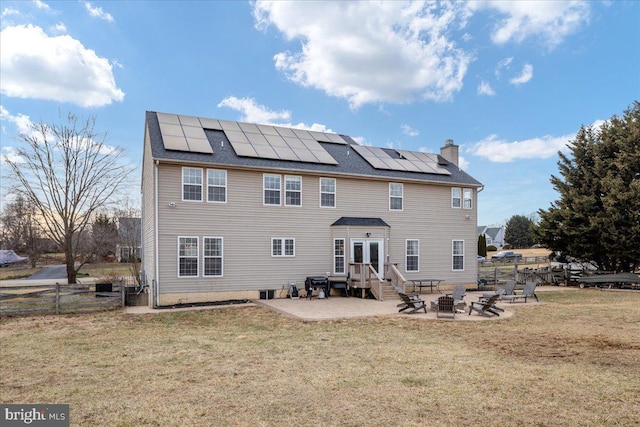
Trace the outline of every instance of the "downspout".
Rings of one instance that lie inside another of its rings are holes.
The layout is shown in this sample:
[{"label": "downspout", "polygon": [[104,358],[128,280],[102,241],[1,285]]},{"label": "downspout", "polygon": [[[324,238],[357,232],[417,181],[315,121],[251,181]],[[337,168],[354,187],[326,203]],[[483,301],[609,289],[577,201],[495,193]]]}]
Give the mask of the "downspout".
[{"label": "downspout", "polygon": [[155,247],[154,249],[155,253],[154,260],[155,258],[155,263],[154,267],[155,271],[155,285],[154,289],[155,299],[155,306],[158,307],[159,305],[159,262],[158,257],[159,253],[158,246],[159,248],[158,233],[158,169],[159,161],[155,159],[154,166],[154,204],[155,202],[154,211],[154,233]]}]

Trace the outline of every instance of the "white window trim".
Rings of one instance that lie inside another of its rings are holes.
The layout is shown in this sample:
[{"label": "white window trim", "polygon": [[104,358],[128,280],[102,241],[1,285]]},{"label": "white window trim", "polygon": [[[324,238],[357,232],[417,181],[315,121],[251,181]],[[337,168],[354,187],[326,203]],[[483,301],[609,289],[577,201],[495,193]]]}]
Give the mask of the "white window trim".
[{"label": "white window trim", "polygon": [[[282,176],[278,174],[269,174],[265,173],[264,175],[263,173],[263,189],[262,193],[263,199],[263,206],[281,206],[283,201],[282,200]],[[277,204],[270,203],[266,203],[266,200],[265,193],[267,190],[272,191],[276,191],[272,189],[267,189],[265,186],[265,178],[269,176],[270,177],[278,177],[279,181],[279,189],[278,191],[280,192],[279,203]]]},{"label": "white window trim", "polygon": [[[200,259],[199,254],[199,236],[178,236],[177,241],[177,277],[182,278],[196,278],[200,277],[199,274],[199,264]],[[184,276],[180,275],[180,262],[181,258],[195,258],[190,256],[183,256],[185,257],[180,256],[180,239],[195,239],[198,245],[198,249],[196,257],[198,264],[196,269],[197,275],[190,275]]]},{"label": "white window trim", "polygon": [[[405,271],[408,272],[419,272],[420,270],[420,243],[419,239],[406,239],[405,242]],[[409,270],[408,267],[408,257],[411,256],[417,257],[418,261],[417,264],[418,268],[415,270]],[[409,255],[408,250],[408,242],[411,242],[409,241],[413,241],[417,242],[417,253],[412,255]]]},{"label": "white window trim", "polygon": [[[335,209],[337,205],[337,181],[335,178],[321,177],[320,176],[319,183],[319,207],[322,208]],[[322,181],[323,179],[332,180],[334,184],[334,190],[335,191],[331,192],[322,191]],[[334,198],[334,202],[333,206],[326,206],[322,205],[322,195],[324,194],[333,194]]]},{"label": "white window trim", "polygon": [[[207,202],[210,203],[216,203],[225,204],[227,203],[228,195],[228,189],[227,185],[228,181],[228,177],[227,170],[221,169],[207,169],[207,183],[206,187],[207,193]],[[213,171],[224,172],[225,178],[225,182],[224,186],[216,185],[209,185],[209,171]],[[223,187],[225,190],[225,200],[223,201],[209,200],[209,187]]]},{"label": "white window trim", "polygon": [[[473,189],[469,188],[463,188],[462,193],[462,208],[465,209],[473,209]],[[465,203],[468,199],[469,201],[470,206],[468,208],[465,204]],[[467,191],[470,196],[469,198],[466,198],[465,195]]]},{"label": "white window trim", "polygon": [[[402,183],[389,182],[389,210],[392,211],[396,211],[400,212],[404,210],[404,187]],[[401,209],[393,209],[391,205],[391,202],[392,198],[393,198],[397,199],[398,197],[401,201],[402,207]],[[399,185],[401,190],[401,196],[396,196],[392,195],[392,185]]]},{"label": "white window trim", "polygon": [[[202,276],[205,277],[216,277],[214,278],[224,277],[224,241],[223,237],[215,236],[203,236],[202,249],[203,258],[202,267]],[[205,260],[208,258],[221,258],[221,275],[207,275],[205,271]],[[209,256],[205,255],[205,246],[206,248],[205,241],[207,239],[220,239],[221,243],[221,256]]]},{"label": "white window trim", "polygon": [[[302,207],[302,176],[290,175],[285,175],[284,178],[284,202],[285,206],[292,207]],[[292,204],[288,204],[287,201],[287,192],[290,190],[287,190],[287,179],[290,178],[295,178],[299,180],[300,186],[300,190],[298,191],[292,191],[294,192],[298,192],[300,195],[300,204],[298,205]]]},{"label": "white window trim", "polygon": [[[452,271],[465,271],[464,267],[465,247],[465,241],[461,239],[455,239],[457,240],[452,240],[452,250],[451,254],[452,256],[451,260],[452,262],[451,267],[452,265]],[[457,256],[461,256],[462,258],[462,268],[460,269],[455,269],[454,266],[454,257],[456,257]],[[455,242],[462,242],[462,253],[460,254],[455,254],[454,252]]]},{"label": "white window trim", "polygon": [[[204,198],[203,189],[203,182],[204,178],[203,173],[203,168],[187,167],[181,167],[181,195],[182,201],[189,202],[202,202]],[[200,199],[198,200],[189,199],[185,199],[185,195],[184,188],[185,185],[196,185],[198,184],[184,183],[184,171],[187,169],[192,169],[200,171]]]},{"label": "white window trim", "polygon": [[[333,273],[337,275],[342,275],[346,274],[346,239],[342,238],[333,238]],[[335,248],[338,241],[342,241],[343,251],[343,255],[336,255],[336,251]],[[342,258],[342,272],[336,271],[336,261],[338,258]]]},{"label": "white window trim", "polygon": [[[454,209],[460,209],[462,206],[462,188],[458,187],[452,187],[451,192],[451,207]],[[459,190],[460,197],[454,198],[454,192],[455,190]],[[459,206],[454,206],[454,199],[458,199],[460,204]]]},{"label": "white window trim", "polygon": [[[296,256],[296,249],[295,238],[289,237],[284,237],[282,238],[271,238],[271,242],[270,249],[271,257],[276,258],[291,258]],[[291,255],[286,255],[285,249],[285,245],[287,240],[292,240],[293,242],[293,254]],[[281,243],[281,251],[282,251],[280,255],[274,255],[273,250],[273,245],[274,241],[280,241]]]}]

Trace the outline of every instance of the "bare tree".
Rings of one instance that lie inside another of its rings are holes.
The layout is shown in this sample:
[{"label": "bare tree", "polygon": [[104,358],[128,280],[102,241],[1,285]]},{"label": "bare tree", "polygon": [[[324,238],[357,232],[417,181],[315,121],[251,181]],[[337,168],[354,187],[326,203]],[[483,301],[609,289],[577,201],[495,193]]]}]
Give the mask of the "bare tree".
[{"label": "bare tree", "polygon": [[130,274],[135,280],[138,285],[142,285],[141,268],[141,241],[142,237],[141,222],[141,213],[139,209],[131,207],[126,204],[123,208],[116,211],[118,219],[118,241],[120,248],[120,262],[128,262]]},{"label": "bare tree", "polygon": [[69,113],[65,123],[61,113],[61,124],[31,123],[28,133],[18,134],[20,145],[14,150],[19,159],[10,159],[5,156],[5,162],[10,166],[13,183],[12,192],[22,196],[33,205],[43,225],[45,233],[64,250],[68,283],[75,283],[78,270],[91,258],[84,248],[92,246],[86,245],[95,212],[106,208],[115,201],[115,197],[134,168],[124,162],[123,149],[106,145],[106,133],[95,133],[95,117],[85,119]]},{"label": "bare tree", "polygon": [[2,235],[0,238],[0,244],[3,249],[11,249],[27,255],[32,266],[34,269],[39,258],[45,248],[41,247],[41,231],[36,216],[36,212],[33,206],[26,201],[24,197],[18,196],[15,200],[5,205],[0,215],[0,222],[2,225]]}]

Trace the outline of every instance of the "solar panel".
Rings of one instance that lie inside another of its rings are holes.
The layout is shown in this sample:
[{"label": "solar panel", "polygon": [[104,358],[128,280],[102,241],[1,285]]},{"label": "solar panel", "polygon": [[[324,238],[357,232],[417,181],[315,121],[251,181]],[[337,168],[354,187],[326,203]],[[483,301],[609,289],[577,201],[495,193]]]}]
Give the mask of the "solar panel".
[{"label": "solar panel", "polygon": [[226,121],[224,120],[220,120],[219,122],[222,128],[225,132],[228,131],[242,131],[242,130],[237,122]]},{"label": "solar panel", "polygon": [[201,139],[203,138],[193,138],[187,137],[186,139],[190,151],[193,152],[204,153],[209,154],[213,154],[213,150],[207,138]]},{"label": "solar panel", "polygon": [[179,125],[180,123],[177,115],[172,114],[160,113],[156,113],[159,122],[162,123],[176,124]]},{"label": "solar panel", "polygon": [[312,140],[313,138],[309,132],[305,130],[297,129],[293,129],[294,134],[301,139],[305,139]]},{"label": "solar panel", "polygon": [[194,126],[201,127],[201,125],[198,118],[197,117],[180,115],[178,117],[181,125],[186,126]]},{"label": "solar panel", "polygon": [[297,138],[296,134],[294,133],[292,129],[287,128],[275,127],[276,130],[281,136],[286,137],[295,137]]},{"label": "solar panel", "polygon": [[164,135],[175,136],[184,136],[184,133],[181,126],[180,125],[164,123],[159,123],[161,132],[164,137]]},{"label": "solar panel", "polygon": [[222,126],[220,125],[219,121],[214,119],[200,118],[200,122],[203,129],[205,129],[222,130]]},{"label": "solar panel", "polygon": [[449,171],[439,165],[437,155],[430,153],[416,152],[404,150],[395,150],[390,153],[384,149],[379,147],[371,147],[355,145],[350,146],[369,163],[373,167],[377,169],[388,170],[417,172],[435,174],[450,175]]},{"label": "solar panel", "polygon": [[238,156],[329,164],[337,164],[336,160],[320,145],[319,141],[339,143],[346,143],[338,136],[333,134],[274,126],[201,118],[191,116],[160,113],[156,113],[166,149],[171,150],[214,154],[204,129],[222,130]]},{"label": "solar panel", "polygon": [[235,142],[237,143],[231,143],[232,147],[238,156],[255,157],[259,157],[258,156],[255,150],[251,144],[245,143],[247,144],[243,143]]},{"label": "solar panel", "polygon": [[190,138],[195,138],[206,139],[206,136],[204,131],[202,127],[198,126],[199,127],[188,126],[184,126],[183,125],[182,130],[187,138],[192,137]]},{"label": "solar panel", "polygon": [[257,125],[246,123],[239,123],[239,125],[242,131],[246,133],[255,133],[259,134],[261,133]]},{"label": "solar panel", "polygon": [[272,126],[264,125],[257,125],[259,130],[260,130],[263,135],[279,135],[279,134],[276,129]]},{"label": "solar panel", "polygon": [[163,135],[163,141],[165,149],[169,150],[180,151],[190,151],[185,137],[181,136]]},{"label": "solar panel", "polygon": [[300,161],[300,160],[296,155],[292,149],[285,145],[286,146],[280,146],[272,145],[272,147],[277,154],[278,154],[279,158],[283,160]]}]

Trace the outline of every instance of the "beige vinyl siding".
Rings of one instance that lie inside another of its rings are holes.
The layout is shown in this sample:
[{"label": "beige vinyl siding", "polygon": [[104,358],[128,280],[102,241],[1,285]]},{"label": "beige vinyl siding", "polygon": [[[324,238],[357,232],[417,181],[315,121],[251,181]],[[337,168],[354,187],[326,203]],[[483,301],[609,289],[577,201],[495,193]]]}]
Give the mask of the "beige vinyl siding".
[{"label": "beige vinyl siding", "polygon": [[[227,169],[227,203],[183,202],[181,192],[181,166],[160,163],[159,170],[158,230],[160,291],[164,293],[183,292],[206,292],[244,290],[279,289],[290,281],[297,281],[300,285],[306,276],[323,275],[333,270],[333,238],[341,237],[329,226],[341,217],[379,217],[391,226],[384,244],[390,260],[404,270],[405,239],[420,239],[420,273],[411,273],[423,277],[438,277],[449,283],[476,283],[475,249],[476,245],[476,200],[471,210],[451,209],[451,186],[440,186],[409,182],[403,182],[403,211],[389,211],[389,182],[398,180],[376,180],[336,177],[336,208],[328,209],[319,207],[319,178],[329,176],[300,174],[302,178],[302,206],[263,206],[263,171]],[[177,278],[177,236],[219,236],[224,238],[224,278]],[[271,239],[275,237],[296,239],[295,257],[271,257]],[[453,239],[465,240],[465,271],[456,273],[451,270],[451,243]],[[355,230],[351,226],[351,233],[362,232],[364,237],[365,230]],[[176,207],[169,207],[169,202],[175,202]],[[466,220],[465,215],[472,215],[472,220]],[[226,169],[220,166],[211,166],[217,169]]]},{"label": "beige vinyl siding", "polygon": [[155,236],[155,179],[153,158],[151,154],[148,133],[145,129],[145,139],[143,157],[142,192],[142,223],[143,267],[149,286],[156,280],[155,273],[155,249],[156,245]]}]

